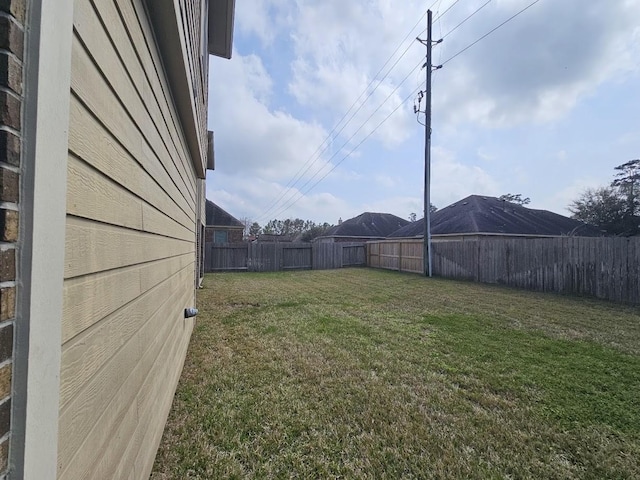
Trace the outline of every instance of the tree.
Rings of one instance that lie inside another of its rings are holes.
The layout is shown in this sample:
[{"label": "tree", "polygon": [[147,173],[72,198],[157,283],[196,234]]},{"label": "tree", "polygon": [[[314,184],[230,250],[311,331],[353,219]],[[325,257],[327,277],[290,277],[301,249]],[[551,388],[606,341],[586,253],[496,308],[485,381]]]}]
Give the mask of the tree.
[{"label": "tree", "polygon": [[640,159],[635,159],[615,167],[616,173],[614,179],[609,186],[595,189],[588,189],[583,192],[578,199],[572,202],[568,208],[572,213],[572,217],[598,227],[606,233],[613,235],[631,236],[640,234]]},{"label": "tree", "polygon": [[272,220],[266,223],[262,228],[262,234],[276,234],[275,228],[277,224],[277,220]]},{"label": "tree", "polygon": [[526,205],[530,203],[530,198],[528,197],[522,197],[522,194],[514,194],[509,193],[499,196],[499,200],[508,202],[520,205]]},{"label": "tree", "polygon": [[256,236],[260,234],[261,230],[261,228],[258,222],[253,222],[249,229],[249,235],[252,236]]},{"label": "tree", "polygon": [[417,219],[417,215],[418,214],[411,212],[408,218],[410,222],[415,222]]},{"label": "tree", "polygon": [[309,241],[325,232],[331,225],[327,223],[317,224],[313,221],[296,218],[297,219],[288,219],[282,220],[274,219],[269,221],[262,229],[262,234],[287,235],[292,235],[296,236],[302,234],[302,241]]},{"label": "tree", "polygon": [[594,226],[607,233],[615,235],[623,234],[625,229],[625,200],[619,196],[618,191],[613,187],[602,187],[595,189],[587,189],[582,193],[578,199],[573,201],[568,208],[571,212],[573,218]]},{"label": "tree", "polygon": [[302,234],[301,239],[302,242],[310,242],[316,238],[323,235],[332,225],[331,225],[326,222],[322,224],[315,224],[311,222],[312,226],[309,228]]},{"label": "tree", "polygon": [[429,209],[430,213],[435,213],[438,209],[438,207],[431,203],[430,204],[430,205]]},{"label": "tree", "polygon": [[618,190],[618,196],[624,199],[625,206],[624,211],[624,233],[628,235],[635,235],[639,233],[640,219],[640,159],[634,159],[614,168],[619,172],[615,174],[615,178],[610,185]]}]

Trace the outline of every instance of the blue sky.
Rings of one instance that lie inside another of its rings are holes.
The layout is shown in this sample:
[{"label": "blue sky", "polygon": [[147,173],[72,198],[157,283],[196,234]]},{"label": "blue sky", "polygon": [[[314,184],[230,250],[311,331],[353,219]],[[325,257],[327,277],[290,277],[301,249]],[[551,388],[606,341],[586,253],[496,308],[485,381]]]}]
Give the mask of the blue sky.
[{"label": "blue sky", "polygon": [[[207,177],[207,196],[235,216],[265,224],[269,219],[300,218],[332,223],[369,211],[392,213],[405,218],[422,212],[424,131],[413,113],[415,91],[424,87],[424,47],[414,40],[426,28],[426,9],[431,6],[434,16],[434,38],[446,37],[434,50],[434,63],[447,62],[433,76],[432,203],[441,208],[472,193],[495,196],[516,192],[531,198],[530,206],[568,215],[566,206],[586,188],[610,183],[615,166],[640,156],[640,0],[541,0],[483,40],[448,62],[449,58],[528,5],[534,0],[329,0],[254,0],[236,2],[233,59],[210,58],[209,128],[215,132],[216,170]],[[483,7],[452,33],[446,34],[479,8]]]}]

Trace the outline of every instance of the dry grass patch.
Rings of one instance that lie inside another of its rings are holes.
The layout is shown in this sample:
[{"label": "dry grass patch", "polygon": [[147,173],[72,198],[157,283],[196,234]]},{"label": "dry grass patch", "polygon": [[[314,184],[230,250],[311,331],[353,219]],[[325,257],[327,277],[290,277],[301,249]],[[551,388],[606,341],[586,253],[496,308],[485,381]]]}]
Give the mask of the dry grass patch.
[{"label": "dry grass patch", "polygon": [[200,314],[152,478],[594,478],[640,478],[640,318],[635,308],[579,298],[535,293],[365,269],[259,274],[219,274],[207,276],[198,299]]}]

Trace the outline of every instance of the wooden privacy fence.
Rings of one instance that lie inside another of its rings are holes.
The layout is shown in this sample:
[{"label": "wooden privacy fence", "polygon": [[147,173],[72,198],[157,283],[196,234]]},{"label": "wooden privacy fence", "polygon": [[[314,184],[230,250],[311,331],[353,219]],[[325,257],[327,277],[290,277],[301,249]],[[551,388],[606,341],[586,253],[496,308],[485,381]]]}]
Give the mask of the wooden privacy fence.
[{"label": "wooden privacy fence", "polygon": [[351,266],[366,266],[365,243],[332,243],[328,244],[290,243],[275,243],[260,242],[256,243],[224,243],[220,244],[208,243],[205,248],[205,272],[242,270],[247,271],[275,271],[299,269],[333,269]]},{"label": "wooden privacy fence", "polygon": [[[513,238],[505,239],[493,237],[469,241],[432,242],[432,269],[434,275],[450,278],[464,279],[487,283],[496,283],[533,290],[589,295],[620,302],[640,304],[640,238],[610,238],[565,237],[536,239],[526,238]],[[422,240],[375,241],[367,243],[367,266],[422,273]]]}]

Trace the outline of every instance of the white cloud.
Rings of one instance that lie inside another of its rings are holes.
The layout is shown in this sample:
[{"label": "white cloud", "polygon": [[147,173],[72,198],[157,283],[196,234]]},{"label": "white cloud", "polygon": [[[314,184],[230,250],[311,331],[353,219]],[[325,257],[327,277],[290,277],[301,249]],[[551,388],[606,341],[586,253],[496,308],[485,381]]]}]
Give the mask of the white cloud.
[{"label": "white cloud", "polygon": [[383,188],[390,189],[395,188],[398,184],[398,179],[384,174],[374,174],[373,177],[373,181],[379,186]]},{"label": "white cloud", "polygon": [[481,146],[481,147],[477,148],[477,149],[476,153],[479,158],[486,162],[490,162],[494,161],[498,158],[495,154],[491,153],[485,148]]},{"label": "white cloud", "polygon": [[550,196],[534,200],[534,204],[532,208],[546,209],[564,215],[571,215],[567,207],[583,193],[586,189],[603,187],[603,182],[593,178],[579,178],[574,180],[556,193]]},{"label": "white cloud", "polygon": [[[568,112],[583,98],[593,93],[598,86],[606,82],[638,73],[637,57],[640,52],[640,29],[637,25],[637,19],[640,15],[640,1],[615,2],[595,0],[586,3],[581,0],[565,0],[561,2],[540,2],[445,66],[439,75],[447,80],[440,83],[434,99],[437,108],[444,112],[449,122],[471,122],[490,127],[507,127],[517,124],[542,123],[556,120]],[[447,39],[447,57],[460,50],[526,5],[525,0],[508,0],[494,3],[482,12],[484,21],[470,22],[468,28],[462,28]],[[452,15],[448,22],[455,21]]]},{"label": "white cloud", "polygon": [[266,46],[270,46],[276,38],[291,21],[291,15],[288,13],[292,6],[292,0],[253,0],[249,2],[236,2],[235,23],[236,32],[249,36],[255,35]]},{"label": "white cloud", "polygon": [[457,160],[452,152],[440,147],[435,147],[432,154],[431,197],[431,203],[441,208],[469,195],[474,194],[495,196],[500,194],[499,183],[478,165],[466,165]]},{"label": "white cloud", "polygon": [[[313,192],[303,195],[297,188],[288,189],[278,182],[265,180],[258,176],[251,175],[243,176],[222,174],[217,172],[207,178],[207,198],[217,203],[223,208],[236,217],[247,217],[262,224],[274,218],[300,218],[313,220],[319,222],[336,222],[335,216],[347,211],[351,208],[345,200],[327,192]],[[279,199],[273,208],[269,208]],[[285,209],[288,205],[292,207]]]},{"label": "white cloud", "polygon": [[[398,88],[409,71],[419,63],[423,51],[416,42],[414,52],[419,52],[417,56],[407,55],[384,81],[376,80],[368,87],[376,74],[407,31],[407,25],[415,24],[416,14],[424,10],[424,4],[414,1],[403,2],[401,8],[386,1],[360,2],[298,0],[298,17],[291,37],[294,45],[295,58],[292,64],[292,78],[289,84],[289,91],[301,104],[314,109],[328,111],[337,121],[355,102],[355,106],[346,117],[345,122],[354,115],[344,129],[343,137],[355,136],[352,143],[356,143],[369,133],[396,109],[416,86],[414,82],[415,76],[409,76],[402,88]],[[408,138],[413,119],[410,102],[401,107],[372,135],[389,148],[400,144]],[[390,69],[392,62],[383,71]],[[364,123],[363,129],[356,131]],[[359,96],[366,90],[366,95]]]},{"label": "white cloud", "polygon": [[[498,196],[516,187],[535,199],[544,197],[544,208],[567,204],[589,182],[580,179],[553,195],[551,188],[563,188],[559,180],[543,188],[541,180],[549,166],[534,158],[554,160],[554,177],[570,180],[579,174],[570,169],[571,160],[578,155],[585,166],[580,175],[594,175],[595,155],[582,155],[582,147],[596,140],[580,137],[604,128],[589,117],[598,118],[598,102],[613,100],[602,92],[630,91],[629,85],[639,79],[640,37],[640,0],[582,0],[542,1],[446,65],[434,77],[434,132],[447,148],[433,148],[432,201],[441,208],[472,193]],[[428,5],[418,0],[260,0],[237,3],[235,45],[238,50],[231,61],[211,60],[210,126],[216,133],[216,170],[209,192],[235,215],[255,217],[275,200],[295,174],[303,168],[335,124],[367,86],[407,32],[416,23]],[[408,101],[371,138],[313,190],[280,215],[336,222],[367,210],[387,211],[403,216],[422,210],[421,179],[407,171],[407,165],[422,148],[422,137]],[[423,69],[411,73],[404,84],[394,91],[408,74],[424,57],[424,48],[412,39],[425,27],[423,19],[399,52],[412,46],[340,134],[333,132],[332,143],[297,185],[297,189],[318,172],[307,188],[337,163],[417,87],[424,85]],[[527,4],[531,0],[495,0],[436,47],[434,60],[445,60]],[[622,160],[638,157],[633,151],[638,119],[624,120],[624,130],[607,132],[608,144]],[[485,1],[467,0],[458,3],[435,26],[436,36],[448,31]],[[577,105],[584,114],[579,133],[565,122]],[[532,131],[518,145],[516,125]],[[442,12],[455,0],[443,0],[434,7]],[[562,126],[562,142],[547,132]],[[390,157],[398,168],[387,176]],[[373,113],[387,96],[389,101]]]},{"label": "white cloud", "polygon": [[302,120],[282,110],[270,108],[269,101],[272,94],[272,82],[259,57],[253,55],[243,56],[236,54],[231,62],[211,61],[210,110],[210,126],[216,133],[215,149],[217,168],[222,173],[254,173],[268,179],[291,178],[302,169],[310,167],[304,177],[326,168],[326,162],[316,149],[326,139],[326,132],[320,124]]}]

